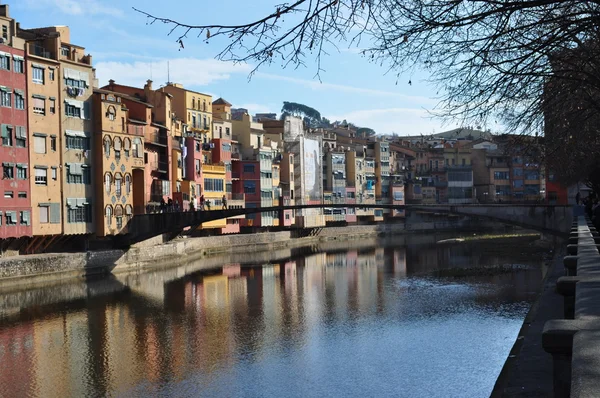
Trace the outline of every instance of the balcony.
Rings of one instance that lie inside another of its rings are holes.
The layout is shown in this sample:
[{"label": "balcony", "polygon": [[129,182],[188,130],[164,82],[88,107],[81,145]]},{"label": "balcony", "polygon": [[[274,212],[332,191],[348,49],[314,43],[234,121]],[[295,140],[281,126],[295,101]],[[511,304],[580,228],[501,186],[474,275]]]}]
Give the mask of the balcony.
[{"label": "balcony", "polygon": [[221,173],[225,173],[225,166],[223,165],[213,165],[204,164],[202,167],[203,172],[210,172]]},{"label": "balcony", "polygon": [[245,194],[243,193],[227,193],[227,196],[228,200],[239,201],[245,201]]},{"label": "balcony", "polygon": [[131,125],[130,123],[127,127],[127,132],[130,136],[131,135],[143,137],[145,134],[145,126],[135,125]]},{"label": "balcony", "polygon": [[151,172],[152,171],[156,171],[164,173],[168,172],[168,162],[158,161],[151,161],[147,163],[150,167]]},{"label": "balcony", "polygon": [[162,146],[167,147],[167,136],[165,131],[161,133],[158,129],[154,128],[149,128],[145,130],[144,138],[146,143],[149,143]]},{"label": "balcony", "polygon": [[49,59],[55,59],[52,52],[49,51],[43,47],[32,43],[29,46],[29,54],[32,55]]}]

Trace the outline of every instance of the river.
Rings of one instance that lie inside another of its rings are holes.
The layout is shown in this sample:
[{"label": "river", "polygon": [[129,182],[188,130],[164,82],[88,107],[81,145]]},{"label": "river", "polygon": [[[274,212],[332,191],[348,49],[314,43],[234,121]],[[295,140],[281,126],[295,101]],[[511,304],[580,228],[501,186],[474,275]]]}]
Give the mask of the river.
[{"label": "river", "polygon": [[[191,267],[155,269],[145,272],[112,276],[87,282],[75,281],[49,286],[0,292],[0,397],[38,396],[43,397],[146,397],[151,396],[206,397],[488,397],[541,284],[545,254],[531,248],[529,243],[501,245],[493,241],[443,245],[403,245],[391,239],[372,245],[367,241],[346,244],[346,248],[322,246],[293,251],[282,257],[273,252],[267,261],[227,263],[211,271],[193,271]],[[501,272],[480,272],[497,266],[514,266],[514,270]]]}]

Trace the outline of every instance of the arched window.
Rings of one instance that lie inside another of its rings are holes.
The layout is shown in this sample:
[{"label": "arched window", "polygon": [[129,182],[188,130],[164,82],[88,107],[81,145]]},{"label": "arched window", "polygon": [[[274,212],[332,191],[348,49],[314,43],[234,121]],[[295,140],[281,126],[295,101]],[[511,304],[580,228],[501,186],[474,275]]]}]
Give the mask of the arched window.
[{"label": "arched window", "polygon": [[116,111],[115,107],[111,105],[112,106],[109,106],[107,111],[107,115],[109,119],[109,120],[114,121],[116,117]]},{"label": "arched window", "polygon": [[116,205],[115,208],[115,215],[117,227],[118,229],[122,228],[123,224],[122,222],[123,220],[123,207],[120,205]]},{"label": "arched window", "polygon": [[125,212],[128,219],[131,219],[133,215],[132,212],[132,206],[129,204],[127,204],[125,208]]},{"label": "arched window", "polygon": [[196,100],[194,96],[192,99],[192,109],[195,109],[196,107]]},{"label": "arched window", "polygon": [[103,143],[104,147],[104,153],[106,157],[108,157],[110,156],[111,140],[109,136],[105,136],[104,139]]},{"label": "arched window", "polygon": [[111,188],[112,178],[110,173],[106,173],[104,177],[105,190],[107,194],[110,194],[111,190]]},{"label": "arched window", "polygon": [[115,158],[116,160],[120,160],[121,157],[122,141],[120,137],[115,137],[113,141],[113,143],[115,154]]},{"label": "arched window", "polygon": [[206,111],[207,109],[206,100],[203,100],[203,111]]},{"label": "arched window", "polygon": [[135,137],[133,141],[133,157],[140,158],[143,156],[142,143],[140,138],[139,137]]},{"label": "arched window", "polygon": [[112,213],[112,208],[109,204],[107,207],[106,205],[105,212],[106,224],[109,228],[112,224],[112,217],[113,211]]},{"label": "arched window", "polygon": [[131,147],[131,141],[129,138],[125,138],[123,142],[123,146],[124,152],[126,157],[129,158]]},{"label": "arched window", "polygon": [[117,197],[121,196],[122,190],[122,176],[120,173],[116,173],[114,179],[115,177],[115,185],[116,195]]},{"label": "arched window", "polygon": [[129,195],[131,192],[131,176],[130,174],[126,174],[125,177],[125,183],[126,195]]}]

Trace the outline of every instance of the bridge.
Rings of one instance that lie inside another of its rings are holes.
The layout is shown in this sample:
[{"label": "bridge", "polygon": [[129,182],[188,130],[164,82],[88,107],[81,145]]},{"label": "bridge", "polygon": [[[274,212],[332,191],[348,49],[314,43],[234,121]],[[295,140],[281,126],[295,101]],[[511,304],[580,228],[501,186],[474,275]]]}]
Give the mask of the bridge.
[{"label": "bridge", "polygon": [[178,212],[153,213],[134,216],[127,224],[127,234],[115,236],[115,244],[119,247],[126,247],[132,244],[163,234],[169,234],[174,238],[187,227],[195,228],[203,223],[215,220],[256,213],[276,211],[321,208],[366,208],[407,210],[407,212],[420,211],[481,217],[505,223],[538,230],[560,235],[568,235],[573,218],[573,206],[503,204],[417,205],[367,204],[338,204],[322,204],[279,206],[256,208],[217,209],[208,211]]}]

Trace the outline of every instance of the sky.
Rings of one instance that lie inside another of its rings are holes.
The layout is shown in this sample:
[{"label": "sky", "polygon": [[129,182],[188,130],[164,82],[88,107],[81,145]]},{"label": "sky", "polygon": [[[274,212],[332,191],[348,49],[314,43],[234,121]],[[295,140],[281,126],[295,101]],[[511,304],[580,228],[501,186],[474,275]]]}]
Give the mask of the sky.
[{"label": "sky", "polygon": [[315,77],[317,66],[313,58],[306,59],[306,67],[284,69],[279,65],[263,66],[249,80],[249,74],[255,67],[250,64],[235,64],[216,60],[215,57],[223,47],[222,42],[206,42],[192,34],[185,42],[182,50],[176,41],[177,35],[168,35],[170,27],[162,23],[148,24],[146,17],[134,11],[132,7],[188,24],[243,23],[268,15],[281,0],[224,0],[216,1],[194,0],[172,0],[167,2],[154,0],[0,0],[10,5],[10,14],[25,28],[68,24],[71,30],[71,44],[83,46],[92,56],[101,87],[113,78],[117,83],[142,87],[147,79],[152,79],[155,89],[169,81],[183,84],[186,88],[224,98],[236,107],[247,108],[251,114],[269,112],[280,113],[283,101],[298,102],[312,107],[332,121],[345,119],[361,127],[370,127],[380,134],[412,135],[438,133],[458,126],[432,117],[430,112],[436,106],[435,89],[424,81],[425,75],[414,74],[397,77],[386,73],[386,68],[370,63],[359,54],[360,47],[348,47],[348,43],[340,43],[337,49],[331,46],[322,62],[321,82]]}]

